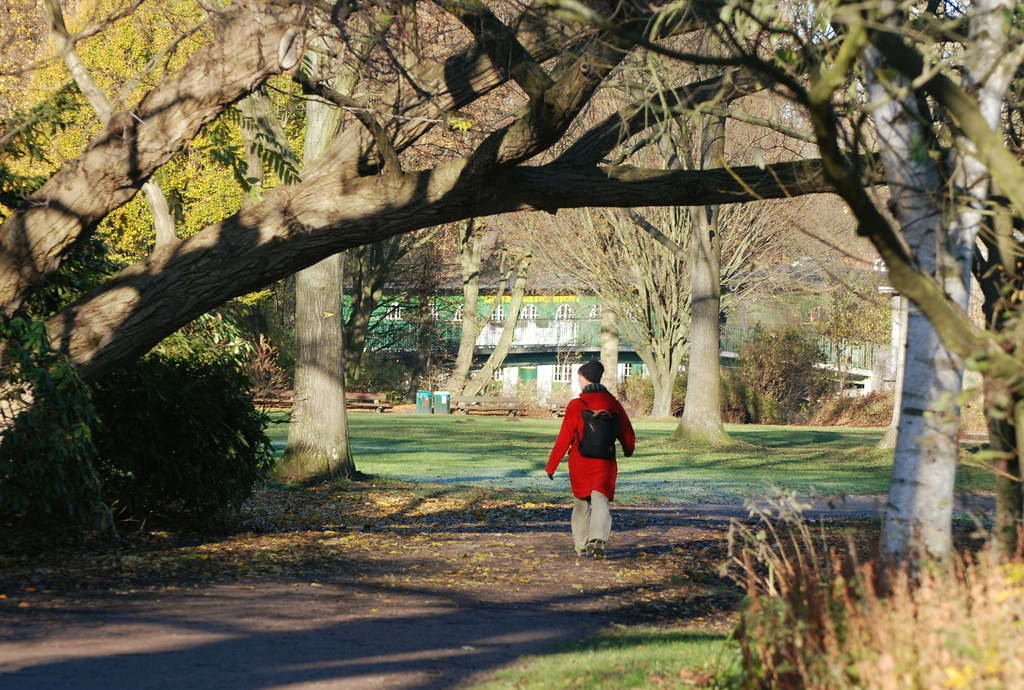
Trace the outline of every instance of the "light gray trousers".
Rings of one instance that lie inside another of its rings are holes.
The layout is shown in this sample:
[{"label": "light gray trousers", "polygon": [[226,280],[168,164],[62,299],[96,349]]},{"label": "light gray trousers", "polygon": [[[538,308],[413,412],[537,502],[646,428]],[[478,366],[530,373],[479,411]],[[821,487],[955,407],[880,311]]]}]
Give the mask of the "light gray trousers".
[{"label": "light gray trousers", "polygon": [[577,549],[584,549],[589,542],[598,539],[608,542],[611,529],[611,520],[609,499],[599,491],[593,491],[588,499],[581,499],[574,497],[574,505],[571,518],[571,525],[574,542]]}]

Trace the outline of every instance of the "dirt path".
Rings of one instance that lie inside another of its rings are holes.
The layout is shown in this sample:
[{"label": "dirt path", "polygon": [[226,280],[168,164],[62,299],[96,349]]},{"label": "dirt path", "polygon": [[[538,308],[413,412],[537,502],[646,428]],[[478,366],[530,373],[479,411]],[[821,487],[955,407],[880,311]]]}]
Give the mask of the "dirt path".
[{"label": "dirt path", "polygon": [[[609,625],[641,622],[727,632],[733,626],[738,590],[714,571],[724,559],[729,518],[747,516],[741,506],[665,506],[615,507],[615,537],[606,560],[575,558],[568,533],[568,510],[558,506],[473,503],[455,506],[416,499],[396,511],[377,510],[363,525],[236,535],[189,544],[136,546],[58,563],[20,558],[0,569],[0,687],[30,690],[38,688],[434,688],[465,687],[525,654],[550,652],[562,641],[582,639]],[[833,511],[821,504],[822,515],[871,513],[876,508],[874,499],[855,499]],[[324,506],[337,499],[325,494]]]}]

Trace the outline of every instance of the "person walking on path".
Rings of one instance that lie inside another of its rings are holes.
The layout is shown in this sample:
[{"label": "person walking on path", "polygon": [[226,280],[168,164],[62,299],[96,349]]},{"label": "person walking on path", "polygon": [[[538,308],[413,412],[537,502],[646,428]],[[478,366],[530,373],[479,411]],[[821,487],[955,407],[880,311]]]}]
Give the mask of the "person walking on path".
[{"label": "person walking on path", "polygon": [[569,456],[569,474],[574,503],[571,520],[572,533],[577,556],[589,553],[599,558],[604,556],[611,529],[610,503],[614,498],[617,469],[614,444],[616,440],[620,443],[625,457],[631,457],[635,447],[635,434],[627,414],[617,399],[600,382],[605,369],[598,360],[591,360],[581,366],[578,373],[582,394],[568,403],[562,425],[546,467],[549,479],[554,480],[554,473],[568,450]]}]

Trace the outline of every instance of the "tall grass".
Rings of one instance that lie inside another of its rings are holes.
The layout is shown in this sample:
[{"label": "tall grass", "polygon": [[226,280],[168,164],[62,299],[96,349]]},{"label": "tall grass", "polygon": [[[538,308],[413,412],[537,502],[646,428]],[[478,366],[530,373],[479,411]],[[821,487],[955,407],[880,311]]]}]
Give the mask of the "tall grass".
[{"label": "tall grass", "polygon": [[859,563],[853,547],[843,549],[812,530],[794,511],[783,508],[776,522],[765,520],[758,527],[736,526],[731,562],[734,574],[745,586],[749,597],[737,635],[743,659],[742,675],[721,684],[749,688],[808,689],[1023,688],[1024,680],[1024,563],[1001,564],[989,549],[959,555],[946,564],[922,569],[912,578],[904,571],[882,577],[873,562]]}]

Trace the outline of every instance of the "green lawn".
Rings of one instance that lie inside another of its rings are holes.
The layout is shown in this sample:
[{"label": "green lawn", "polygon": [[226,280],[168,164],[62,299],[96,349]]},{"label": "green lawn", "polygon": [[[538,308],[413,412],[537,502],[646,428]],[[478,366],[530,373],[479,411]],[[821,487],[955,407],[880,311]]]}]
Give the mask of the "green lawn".
[{"label": "green lawn", "polygon": [[[619,461],[618,502],[707,502],[741,500],[771,495],[776,489],[793,490],[804,496],[814,493],[877,494],[888,489],[892,453],[873,448],[882,431],[875,429],[756,426],[730,426],[727,431],[743,445],[732,449],[683,448],[668,440],[675,423],[642,421],[635,424],[638,440],[635,456]],[[533,419],[510,421],[503,417],[352,413],[348,416],[356,465],[364,473],[406,481],[472,485],[496,489],[552,491],[561,496],[567,495],[567,465],[563,463],[553,485],[544,474],[544,467],[561,420]],[[958,473],[958,491],[993,490],[994,478],[984,469],[963,465]],[[273,425],[270,432],[278,450],[283,448],[288,425]]]}]

